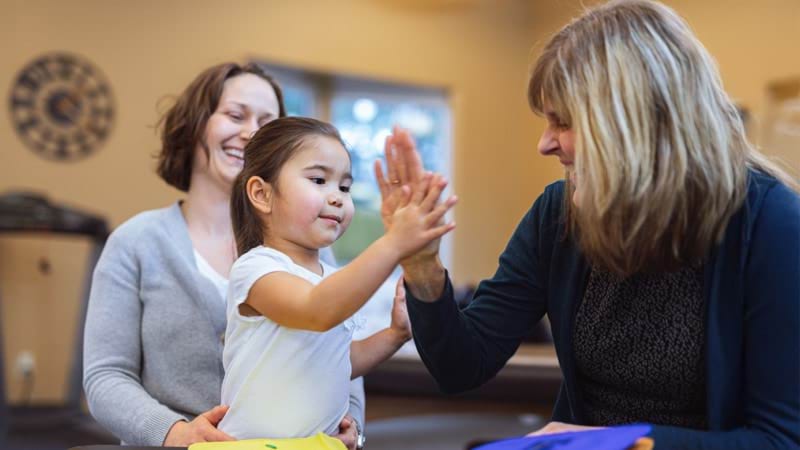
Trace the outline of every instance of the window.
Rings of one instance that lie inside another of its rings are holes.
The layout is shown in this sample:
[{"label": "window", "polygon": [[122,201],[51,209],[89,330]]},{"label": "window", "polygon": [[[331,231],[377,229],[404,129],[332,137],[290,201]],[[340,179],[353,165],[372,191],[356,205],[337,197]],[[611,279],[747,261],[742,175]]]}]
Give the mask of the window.
[{"label": "window", "polygon": [[[315,117],[329,122],[337,127],[351,154],[354,180],[351,191],[356,211],[349,229],[332,247],[340,266],[350,261],[384,233],[380,215],[380,195],[374,175],[373,164],[376,159],[384,160],[383,148],[385,140],[395,124],[406,129],[413,135],[426,169],[442,173],[452,181],[450,166],[451,160],[451,123],[449,107],[444,89],[422,88],[328,74],[313,73],[271,64],[261,64],[268,73],[275,77],[283,89],[288,114]],[[361,338],[388,325],[395,285],[400,274],[398,270],[379,290],[362,311],[367,317],[367,327],[356,335]],[[441,257],[447,266],[450,259],[450,238],[446,235],[441,244]]]}]

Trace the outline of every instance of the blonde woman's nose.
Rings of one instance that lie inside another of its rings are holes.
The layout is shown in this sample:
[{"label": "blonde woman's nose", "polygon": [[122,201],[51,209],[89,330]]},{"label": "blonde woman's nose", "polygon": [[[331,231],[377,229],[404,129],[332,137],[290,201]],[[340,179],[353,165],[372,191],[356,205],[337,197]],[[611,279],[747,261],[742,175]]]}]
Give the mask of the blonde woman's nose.
[{"label": "blonde woman's nose", "polygon": [[543,133],[538,143],[537,148],[540,154],[545,155],[549,155],[558,150],[559,146],[558,140],[554,137],[557,135],[548,129],[546,129]]}]

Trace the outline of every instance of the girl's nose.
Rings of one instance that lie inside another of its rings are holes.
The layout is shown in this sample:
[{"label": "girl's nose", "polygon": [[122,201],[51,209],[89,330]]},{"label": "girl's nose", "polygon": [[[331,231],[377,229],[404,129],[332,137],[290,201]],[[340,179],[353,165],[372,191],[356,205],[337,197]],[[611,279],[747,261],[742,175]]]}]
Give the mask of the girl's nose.
[{"label": "girl's nose", "polygon": [[342,196],[338,191],[337,192],[330,195],[328,201],[330,205],[340,207],[343,205]]}]

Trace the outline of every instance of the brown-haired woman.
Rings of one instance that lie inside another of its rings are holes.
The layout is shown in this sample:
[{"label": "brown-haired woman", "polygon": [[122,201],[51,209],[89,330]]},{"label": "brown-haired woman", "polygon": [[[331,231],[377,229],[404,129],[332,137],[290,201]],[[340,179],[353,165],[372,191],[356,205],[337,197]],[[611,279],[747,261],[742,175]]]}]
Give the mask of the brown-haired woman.
[{"label": "brown-haired woman", "polygon": [[[228,63],[212,67],[199,74],[160,120],[162,145],[158,160],[158,174],[169,184],[186,193],[184,198],[168,207],[141,213],[118,227],[109,239],[94,274],[85,330],[84,386],[92,415],[126,444],[158,446],[186,446],[195,442],[231,439],[216,428],[228,408],[219,405],[222,377],[222,338],[226,324],[225,300],[230,268],[237,255],[230,217],[231,185],[243,166],[244,147],[259,127],[286,114],[280,86],[257,66]],[[363,389],[359,381],[352,384],[350,414],[363,421]],[[340,440],[353,447],[357,429],[349,415],[342,421]]]},{"label": "brown-haired woman", "polygon": [[[637,422],[650,423],[656,449],[800,449],[800,200],[797,183],[748,144],[737,111],[722,87],[714,62],[677,13],[649,0],[613,1],[588,10],[553,37],[534,67],[527,92],[532,109],[548,120],[538,147],[541,154],[559,158],[569,177],[547,187],[522,220],[500,258],[496,275],[480,284],[469,307],[460,312],[452,300],[452,288],[434,246],[403,262],[414,339],[423,359],[443,390],[454,393],[477,387],[495,375],[517,349],[522,339],[545,314],[549,316],[563,381],[551,422],[541,434]],[[405,135],[399,134],[390,140],[403,151],[389,161],[388,184],[378,169],[386,214],[393,211],[397,185],[413,183],[423,170]]]}]

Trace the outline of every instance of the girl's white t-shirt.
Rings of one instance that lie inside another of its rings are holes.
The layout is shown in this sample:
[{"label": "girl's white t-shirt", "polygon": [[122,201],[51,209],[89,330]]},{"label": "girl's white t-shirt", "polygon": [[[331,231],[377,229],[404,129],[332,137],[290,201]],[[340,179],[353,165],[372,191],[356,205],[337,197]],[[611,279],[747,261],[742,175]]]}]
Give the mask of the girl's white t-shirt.
[{"label": "girl's white t-shirt", "polygon": [[278,271],[287,272],[300,277],[315,285],[336,270],[322,261],[323,277],[295,264],[286,254],[260,245],[238,258],[231,269],[227,299],[227,325],[223,355],[224,375],[221,402],[231,407],[218,426],[220,430],[238,439],[307,437],[322,432],[332,435],[338,434],[338,426],[349,407],[350,378],[352,371],[350,361],[350,346],[356,320],[352,318],[326,332],[316,332],[284,327],[263,316],[249,317],[240,315],[238,306],[246,300],[249,291],[256,281],[267,274]]}]

